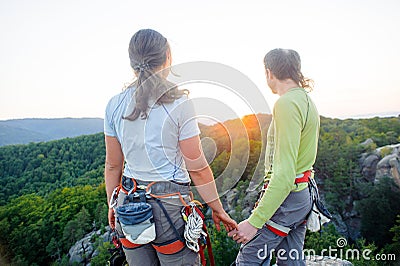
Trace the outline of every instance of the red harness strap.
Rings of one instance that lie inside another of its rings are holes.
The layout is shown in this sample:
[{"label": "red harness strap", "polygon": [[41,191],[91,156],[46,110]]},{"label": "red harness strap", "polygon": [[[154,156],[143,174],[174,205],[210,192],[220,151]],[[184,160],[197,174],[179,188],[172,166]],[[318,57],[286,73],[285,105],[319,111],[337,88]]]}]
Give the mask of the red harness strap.
[{"label": "red harness strap", "polygon": [[[203,229],[204,231],[207,235],[206,240],[207,250],[210,262],[210,266],[215,266],[215,262],[213,254],[212,249],[211,241],[205,224],[203,224]],[[202,251],[203,257],[204,255],[204,246],[202,245],[200,246]],[[204,258],[204,265],[206,265],[205,260]]]},{"label": "red harness strap", "polygon": [[302,183],[307,183],[309,180],[311,176],[311,172],[312,174],[311,170],[306,170],[308,171],[303,172],[303,176],[301,177],[296,178],[295,180],[295,184]]},{"label": "red harness strap", "polygon": [[152,243],[152,246],[160,253],[169,255],[170,254],[174,254],[180,251],[186,246],[185,243],[184,243],[178,239],[177,239],[170,243],[162,243],[160,244]]},{"label": "red harness strap", "polygon": [[[295,178],[295,182],[293,183],[297,184],[302,183],[307,183],[309,180],[311,176],[312,171],[310,170],[308,170],[302,173],[303,175],[304,176]],[[265,183],[263,187],[265,189],[267,189],[268,185],[268,183]]]},{"label": "red harness strap", "polygon": [[266,225],[267,228],[274,233],[279,236],[286,237],[288,234],[276,228],[271,226],[272,225]]},{"label": "red harness strap", "polygon": [[[177,239],[172,242],[168,243],[162,243],[160,244],[152,243],[152,246],[160,253],[169,255],[170,254],[174,254],[180,251],[185,247],[185,243],[184,243],[178,239]],[[133,249],[142,246],[141,244],[136,244],[129,241],[128,239],[120,237],[120,241],[123,247],[127,249]]]},{"label": "red harness strap", "polygon": [[120,237],[120,241],[123,247],[127,249],[133,249],[141,246],[141,244],[136,244],[129,241],[128,239]]}]

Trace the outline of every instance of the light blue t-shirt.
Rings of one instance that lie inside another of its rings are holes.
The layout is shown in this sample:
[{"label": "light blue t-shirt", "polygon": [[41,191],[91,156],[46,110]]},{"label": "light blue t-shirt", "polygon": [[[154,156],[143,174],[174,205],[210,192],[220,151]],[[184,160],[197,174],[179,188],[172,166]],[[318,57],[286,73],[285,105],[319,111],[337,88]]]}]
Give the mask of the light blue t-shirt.
[{"label": "light blue t-shirt", "polygon": [[110,100],[106,108],[104,123],[104,131],[106,136],[116,137],[121,145],[125,160],[124,170],[123,174],[127,177],[129,177],[144,181],[171,180],[177,182],[191,182],[181,153],[179,147],[179,141],[193,137],[200,134],[192,101],[185,95],[171,103],[165,103],[161,105],[149,103],[148,118],[142,120],[140,116],[134,121],[130,121],[121,117],[130,115],[135,105],[134,95],[135,87],[130,87]]}]

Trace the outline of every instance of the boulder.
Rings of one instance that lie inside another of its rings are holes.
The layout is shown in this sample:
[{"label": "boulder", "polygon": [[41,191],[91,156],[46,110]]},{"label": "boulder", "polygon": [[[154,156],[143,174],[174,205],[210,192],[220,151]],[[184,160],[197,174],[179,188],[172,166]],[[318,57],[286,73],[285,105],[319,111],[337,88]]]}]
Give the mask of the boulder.
[{"label": "boulder", "polygon": [[[381,178],[386,177],[391,177],[400,187],[400,143],[398,143],[377,148],[371,152],[362,154],[359,161],[362,175],[365,181],[373,183],[378,182]],[[374,142],[370,139],[369,139],[359,145],[368,146]]]},{"label": "boulder", "polygon": [[94,248],[92,240],[94,236],[99,236],[102,240],[106,242],[111,240],[110,229],[107,225],[106,232],[101,236],[101,230],[94,231],[87,234],[83,238],[79,240],[70,248],[69,253],[69,260],[70,264],[78,263],[81,265],[86,265],[86,266],[90,265],[90,261],[92,257],[96,255]]},{"label": "boulder", "polygon": [[376,171],[376,167],[380,159],[381,159],[379,155],[375,153],[371,153],[373,154],[369,154],[365,155],[365,158],[363,158],[360,160],[361,172],[364,178],[369,182],[373,182],[375,181]]},{"label": "boulder", "polygon": [[400,186],[400,143],[395,145],[390,145],[376,149],[383,155],[386,155],[377,163],[376,167],[375,182],[379,182],[380,179],[384,177],[389,177],[393,179],[396,184]]},{"label": "boulder", "polygon": [[69,249],[70,264],[76,263],[74,262],[81,263],[88,263],[92,255],[94,250],[93,248],[93,244],[91,240],[93,236],[96,232],[92,232],[86,235],[85,236],[85,237],[78,241]]},{"label": "boulder", "polygon": [[366,147],[371,145],[375,143],[374,142],[371,138],[368,138],[368,139],[361,143],[360,145]]},{"label": "boulder", "polygon": [[354,265],[350,262],[346,260],[343,260],[339,258],[326,256],[307,256],[306,259],[306,265],[309,266],[318,266],[322,265],[329,266],[351,266]]}]

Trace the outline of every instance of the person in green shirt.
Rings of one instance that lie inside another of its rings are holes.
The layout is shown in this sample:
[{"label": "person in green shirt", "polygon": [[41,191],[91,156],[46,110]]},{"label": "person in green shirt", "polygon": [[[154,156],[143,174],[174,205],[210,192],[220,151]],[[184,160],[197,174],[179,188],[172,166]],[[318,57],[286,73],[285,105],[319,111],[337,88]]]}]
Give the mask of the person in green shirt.
[{"label": "person in green shirt", "polygon": [[278,265],[304,265],[303,247],[306,230],[305,220],[311,209],[312,203],[308,188],[308,179],[313,177],[312,167],[316,158],[320,123],[317,109],[307,92],[312,90],[312,80],[305,78],[302,73],[300,56],[296,51],[287,49],[274,49],[267,53],[264,60],[267,82],[273,93],[280,96],[273,108],[273,119],[268,131],[265,164],[265,181],[263,191],[250,217],[239,224],[237,228],[227,234],[242,245],[236,260],[236,265],[269,265],[271,253],[275,252]]}]

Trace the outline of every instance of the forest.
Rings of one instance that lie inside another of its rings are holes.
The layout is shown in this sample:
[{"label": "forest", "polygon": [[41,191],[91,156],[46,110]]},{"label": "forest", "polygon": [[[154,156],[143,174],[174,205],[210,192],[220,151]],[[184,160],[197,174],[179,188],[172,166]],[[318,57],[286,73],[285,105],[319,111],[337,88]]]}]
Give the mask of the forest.
[{"label": "forest", "polygon": [[[69,265],[68,252],[70,247],[86,234],[95,230],[106,231],[107,219],[107,208],[103,173],[105,156],[104,135],[102,133],[53,141],[0,147],[0,262],[6,262],[12,265]],[[376,254],[385,252],[400,255],[400,189],[391,177],[386,177],[378,182],[369,182],[362,174],[360,160],[362,154],[373,153],[376,148],[391,144],[400,143],[400,117],[357,119],[347,119],[343,120],[321,117],[321,126],[317,160],[314,167],[318,183],[326,205],[338,220],[344,220],[345,225],[350,210],[360,217],[360,232],[356,237],[345,235],[351,246],[358,249],[369,248]],[[237,220],[245,219],[248,212],[251,208],[263,175],[263,162],[266,133],[271,120],[271,115],[259,114],[245,117],[210,126],[201,125],[202,144],[214,174],[226,209]],[[226,236],[225,232],[217,232],[210,223],[209,229],[217,265],[229,265],[234,260],[239,246]],[[307,233],[305,247],[320,251],[331,244],[336,245],[336,239],[343,234],[338,228],[337,222],[333,221],[323,229],[322,233]],[[109,254],[106,248],[111,246],[94,238],[98,251],[98,256],[93,259],[91,265],[104,265]],[[355,265],[380,265],[377,261],[351,261]],[[372,139],[372,145],[359,145],[368,139]]]}]

